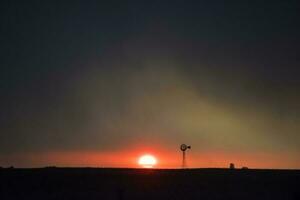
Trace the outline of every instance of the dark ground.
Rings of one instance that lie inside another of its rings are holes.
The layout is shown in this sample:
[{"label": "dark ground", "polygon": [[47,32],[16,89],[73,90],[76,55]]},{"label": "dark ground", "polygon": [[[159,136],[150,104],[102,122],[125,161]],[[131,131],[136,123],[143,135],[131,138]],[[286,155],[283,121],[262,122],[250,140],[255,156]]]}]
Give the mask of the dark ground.
[{"label": "dark ground", "polygon": [[0,200],[13,199],[28,199],[33,200],[37,199],[41,200],[54,199],[68,199],[72,200],[81,199],[96,199],[113,200],[126,199],[130,200],[137,199],[141,200],[156,199],[168,199],[172,200],[181,199],[229,199],[250,200],[265,199],[300,199],[300,170],[240,170],[218,169],[198,169],[176,170],[118,169],[86,168],[43,168],[39,169],[0,169]]}]

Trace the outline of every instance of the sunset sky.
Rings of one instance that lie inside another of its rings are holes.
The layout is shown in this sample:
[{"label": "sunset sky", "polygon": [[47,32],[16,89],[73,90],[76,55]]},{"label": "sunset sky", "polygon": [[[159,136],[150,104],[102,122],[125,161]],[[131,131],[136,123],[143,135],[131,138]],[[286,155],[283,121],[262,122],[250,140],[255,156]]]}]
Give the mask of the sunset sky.
[{"label": "sunset sky", "polygon": [[142,154],[152,154],[158,159],[157,168],[179,168],[181,163],[180,144],[185,143],[193,147],[187,153],[187,167],[228,167],[232,161],[238,167],[247,166],[251,168],[300,168],[300,17],[299,13],[300,5],[297,0],[284,1],[274,0],[269,3],[261,1],[171,1],[167,2],[159,1],[76,1],[4,1],[0,3],[1,58],[0,63],[0,166],[32,167],[53,166],[138,167],[137,160]]}]

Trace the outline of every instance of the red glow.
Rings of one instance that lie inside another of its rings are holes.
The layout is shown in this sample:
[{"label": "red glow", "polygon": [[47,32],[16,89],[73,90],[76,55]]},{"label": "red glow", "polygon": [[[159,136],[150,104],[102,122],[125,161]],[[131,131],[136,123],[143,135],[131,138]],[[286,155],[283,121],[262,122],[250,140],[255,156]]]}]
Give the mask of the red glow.
[{"label": "red glow", "polygon": [[[2,166],[30,167],[56,166],[61,167],[126,167],[133,168],[137,167],[137,160],[141,154],[146,152],[159,157],[159,162],[156,163],[155,168],[180,168],[181,164],[182,154],[177,149],[173,151],[171,150],[167,151],[158,147],[154,150],[149,148],[134,148],[128,151],[114,151],[110,152],[90,151],[73,151],[51,152],[27,153],[10,154],[5,156],[0,154],[0,159],[2,162]],[[229,167],[229,163],[234,163],[237,168],[244,166],[251,168],[300,168],[300,160],[296,158],[297,154],[289,155],[282,153],[275,154],[267,153],[261,153],[255,152],[251,153],[239,152],[194,152],[190,151],[187,155],[187,167],[190,168],[222,167]]]}]

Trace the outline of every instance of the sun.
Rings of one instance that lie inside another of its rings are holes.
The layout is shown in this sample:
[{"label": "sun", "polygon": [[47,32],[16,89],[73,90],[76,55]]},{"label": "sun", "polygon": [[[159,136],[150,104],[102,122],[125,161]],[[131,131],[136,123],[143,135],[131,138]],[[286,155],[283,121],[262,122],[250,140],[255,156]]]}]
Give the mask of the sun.
[{"label": "sun", "polygon": [[138,159],[138,164],[143,167],[146,168],[152,168],[157,164],[157,160],[153,155],[147,154],[142,156]]}]

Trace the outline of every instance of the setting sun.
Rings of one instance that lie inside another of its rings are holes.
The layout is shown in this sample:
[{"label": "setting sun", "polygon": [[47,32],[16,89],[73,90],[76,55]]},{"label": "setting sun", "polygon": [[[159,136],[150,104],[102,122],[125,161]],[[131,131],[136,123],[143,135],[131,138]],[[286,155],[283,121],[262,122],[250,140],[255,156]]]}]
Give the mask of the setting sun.
[{"label": "setting sun", "polygon": [[157,164],[157,160],[154,156],[150,155],[146,154],[148,155],[144,155],[139,158],[138,163],[141,166],[145,168],[151,168],[155,165]]}]

